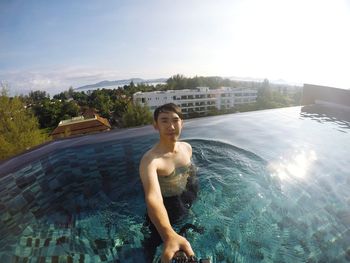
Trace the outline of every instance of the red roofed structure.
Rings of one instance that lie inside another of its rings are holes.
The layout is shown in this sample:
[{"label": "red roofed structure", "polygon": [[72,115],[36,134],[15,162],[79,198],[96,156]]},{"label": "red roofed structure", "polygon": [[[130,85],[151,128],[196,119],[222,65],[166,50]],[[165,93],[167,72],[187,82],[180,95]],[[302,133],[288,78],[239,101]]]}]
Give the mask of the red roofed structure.
[{"label": "red roofed structure", "polygon": [[79,135],[99,132],[103,131],[107,131],[111,129],[111,126],[108,120],[99,116],[98,114],[93,114],[93,117],[86,117],[82,116],[73,118],[68,120],[62,120],[59,124],[51,134],[54,139],[59,138],[67,137],[75,135]]}]

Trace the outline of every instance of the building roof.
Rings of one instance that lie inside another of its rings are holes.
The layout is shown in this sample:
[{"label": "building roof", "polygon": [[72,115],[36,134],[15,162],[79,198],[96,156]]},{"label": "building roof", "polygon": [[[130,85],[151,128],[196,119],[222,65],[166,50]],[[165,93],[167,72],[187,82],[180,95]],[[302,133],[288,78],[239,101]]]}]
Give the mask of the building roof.
[{"label": "building roof", "polygon": [[93,118],[84,118],[84,116],[76,117],[68,120],[64,120],[60,122],[57,128],[50,134],[55,138],[65,137],[74,135],[78,135],[97,132],[109,130],[111,129],[111,126],[107,119],[103,118],[96,114],[95,114]]}]

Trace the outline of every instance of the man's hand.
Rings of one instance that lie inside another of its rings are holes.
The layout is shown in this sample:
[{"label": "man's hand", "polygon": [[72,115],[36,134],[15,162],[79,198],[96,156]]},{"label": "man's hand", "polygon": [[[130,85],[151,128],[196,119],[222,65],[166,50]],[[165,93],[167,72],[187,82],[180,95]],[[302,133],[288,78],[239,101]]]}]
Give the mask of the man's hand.
[{"label": "man's hand", "polygon": [[175,233],[171,235],[164,241],[164,247],[161,260],[162,263],[169,263],[174,256],[177,251],[181,250],[185,252],[188,257],[193,256],[194,256],[194,253],[189,242],[183,237],[182,236],[177,234],[178,233]]}]

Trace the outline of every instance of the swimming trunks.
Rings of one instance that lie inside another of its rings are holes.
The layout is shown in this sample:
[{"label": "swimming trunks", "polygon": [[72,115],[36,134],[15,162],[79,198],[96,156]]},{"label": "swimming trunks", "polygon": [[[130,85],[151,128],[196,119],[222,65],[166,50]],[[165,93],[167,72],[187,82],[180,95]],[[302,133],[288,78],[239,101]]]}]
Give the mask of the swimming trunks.
[{"label": "swimming trunks", "polygon": [[178,196],[182,194],[186,189],[189,177],[194,176],[195,172],[195,166],[191,163],[188,164],[184,166],[175,168],[173,172],[170,174],[166,176],[158,176],[158,179],[161,190],[162,196],[165,197]]}]

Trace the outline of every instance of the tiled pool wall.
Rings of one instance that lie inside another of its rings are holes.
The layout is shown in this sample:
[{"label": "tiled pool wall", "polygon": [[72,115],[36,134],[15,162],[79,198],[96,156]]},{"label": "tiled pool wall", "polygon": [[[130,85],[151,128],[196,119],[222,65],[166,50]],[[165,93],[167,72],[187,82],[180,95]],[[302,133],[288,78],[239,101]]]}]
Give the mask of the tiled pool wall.
[{"label": "tiled pool wall", "polygon": [[[108,247],[105,240],[70,240],[75,237],[70,231],[75,231],[73,225],[77,216],[81,216],[85,213],[108,205],[112,202],[127,199],[126,192],[130,195],[130,189],[123,189],[123,184],[133,188],[132,194],[142,199],[143,194],[138,177],[138,167],[141,156],[150,146],[146,146],[143,136],[129,140],[122,140],[111,143],[106,142],[91,146],[87,145],[63,149],[46,156],[28,165],[17,171],[2,177],[0,181],[0,234],[1,238],[0,245],[4,250],[13,251],[11,247],[15,246],[15,257],[9,260],[10,255],[3,253],[0,257],[0,262],[27,262],[30,256],[31,262],[61,262],[58,251],[65,248],[61,245],[76,246],[79,253],[67,257],[65,262],[78,258],[85,262],[90,262],[87,258],[93,255],[103,261],[108,258],[115,260],[116,253],[108,252],[100,253],[99,249],[106,248],[114,248],[112,239]],[[34,255],[44,255],[48,255],[45,258],[41,256],[36,259]],[[126,174],[130,177],[117,177]],[[29,223],[33,222],[37,222],[36,226]],[[147,138],[151,144],[152,139]]]}]

